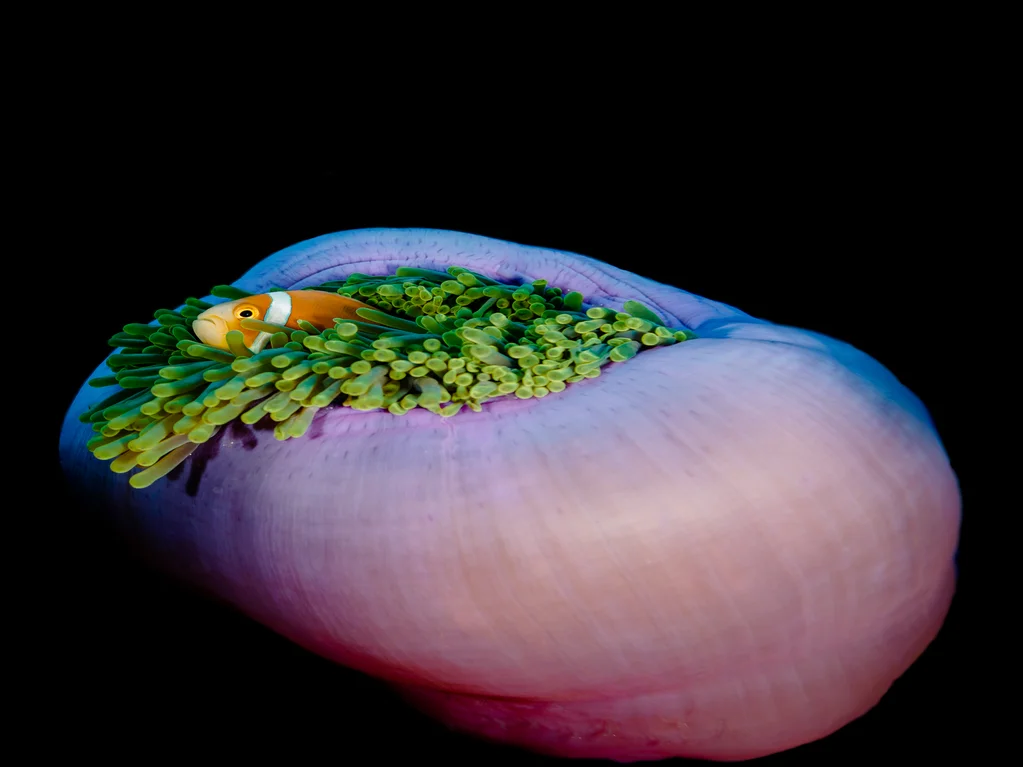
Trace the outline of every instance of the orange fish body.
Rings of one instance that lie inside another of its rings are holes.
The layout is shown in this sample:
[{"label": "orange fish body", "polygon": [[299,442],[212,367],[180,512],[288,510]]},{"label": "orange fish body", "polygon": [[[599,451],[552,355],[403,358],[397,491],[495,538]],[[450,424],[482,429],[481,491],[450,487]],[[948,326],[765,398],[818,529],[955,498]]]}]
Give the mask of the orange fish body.
[{"label": "orange fish body", "polygon": [[299,318],[321,329],[334,326],[334,318],[363,321],[356,313],[357,308],[373,308],[363,302],[335,293],[316,290],[297,290],[276,292],[252,296],[217,305],[201,313],[192,323],[193,330],[203,343],[218,348],[229,349],[226,336],[229,331],[236,330],[242,332],[244,345],[253,353],[261,351],[269,339],[271,333],[243,328],[240,323],[244,319],[253,319],[294,329],[301,329],[297,322]]}]

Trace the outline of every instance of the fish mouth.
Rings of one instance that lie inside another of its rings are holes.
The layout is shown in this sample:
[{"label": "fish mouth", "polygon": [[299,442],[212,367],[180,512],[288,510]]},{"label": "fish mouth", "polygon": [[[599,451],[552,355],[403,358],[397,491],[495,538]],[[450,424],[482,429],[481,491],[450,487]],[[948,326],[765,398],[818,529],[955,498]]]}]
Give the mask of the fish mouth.
[{"label": "fish mouth", "polygon": [[227,324],[217,318],[200,316],[193,321],[192,328],[198,338],[204,343],[211,345],[215,345],[224,334],[224,330],[221,326]]}]

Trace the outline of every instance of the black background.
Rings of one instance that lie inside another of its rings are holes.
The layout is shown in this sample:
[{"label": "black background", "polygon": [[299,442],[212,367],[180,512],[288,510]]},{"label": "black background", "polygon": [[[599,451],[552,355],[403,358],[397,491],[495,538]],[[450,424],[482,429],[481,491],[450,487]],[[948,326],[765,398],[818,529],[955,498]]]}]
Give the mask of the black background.
[{"label": "black background", "polygon": [[[851,342],[885,364],[927,404],[962,483],[966,513],[960,557],[960,590],[941,636],[872,712],[825,740],[762,761],[766,764],[829,764],[948,755],[964,745],[958,692],[965,679],[964,617],[970,588],[970,487],[956,374],[945,360],[960,339],[956,275],[943,265],[959,246],[947,164],[934,163],[935,146],[915,128],[861,126],[837,134],[824,129],[748,142],[741,131],[667,151],[626,147],[612,164],[594,149],[564,161],[560,143],[543,163],[496,162],[500,151],[457,161],[419,146],[407,154],[352,146],[332,158],[270,164],[257,155],[229,165],[210,149],[200,154],[104,143],[99,149],[81,146],[53,175],[50,191],[57,223],[46,235],[46,252],[59,254],[53,278],[89,296],[88,322],[65,361],[68,373],[61,395],[66,403],[106,352],[105,339],[127,321],[146,322],[152,311],[232,280],[270,253],[315,235],[361,227],[426,227],[456,230],[581,253],[727,303],[772,321],[814,329]],[[300,763],[314,754],[340,764],[395,762],[547,764],[553,760],[455,735],[399,703],[378,683],[312,655],[242,617],[188,593],[139,565],[75,498],[59,500],[57,573],[61,587],[51,595],[50,660],[58,693],[59,731],[85,752],[111,754],[286,755]],[[55,444],[61,418],[54,413],[52,435]]]}]

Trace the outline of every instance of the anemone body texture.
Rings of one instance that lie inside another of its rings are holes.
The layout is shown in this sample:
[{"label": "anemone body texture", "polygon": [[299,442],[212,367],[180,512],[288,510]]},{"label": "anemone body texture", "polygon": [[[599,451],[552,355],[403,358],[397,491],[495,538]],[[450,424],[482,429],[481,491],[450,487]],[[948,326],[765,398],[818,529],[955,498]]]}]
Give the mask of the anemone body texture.
[{"label": "anemone body texture", "polygon": [[692,341],[645,351],[551,397],[496,400],[446,419],[418,408],[398,417],[386,410],[321,409],[301,439],[275,440],[271,432],[236,423],[186,461],[178,474],[137,490],[84,449],[93,432],[77,419],[98,397],[84,386],[71,407],[61,436],[61,460],[70,482],[146,543],[153,560],[308,649],[391,682],[413,703],[455,728],[549,754],[633,761],[678,756],[740,761],[822,738],[869,710],[933,639],[942,624],[954,590],[960,500],[955,477],[923,405],[884,366],[839,340],[758,320],[741,311],[578,255],[446,231],[381,229],[343,232],[303,242],[263,260],[234,284],[247,293],[307,287],[353,274],[385,275],[402,266],[438,270],[455,263],[504,283],[546,282],[613,309],[638,299],[675,328],[696,331]]}]

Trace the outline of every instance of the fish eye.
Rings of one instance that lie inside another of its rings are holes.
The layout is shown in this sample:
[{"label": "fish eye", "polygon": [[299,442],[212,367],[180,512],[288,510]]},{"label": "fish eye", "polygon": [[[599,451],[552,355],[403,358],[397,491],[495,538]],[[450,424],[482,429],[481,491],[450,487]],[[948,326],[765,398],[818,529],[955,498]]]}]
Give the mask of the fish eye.
[{"label": "fish eye", "polygon": [[239,318],[250,318],[256,316],[256,312],[255,308],[251,306],[246,305],[236,308],[235,312],[235,316]]}]

